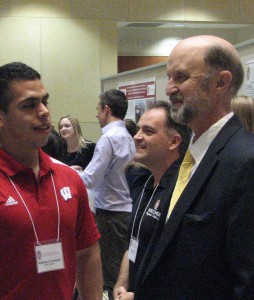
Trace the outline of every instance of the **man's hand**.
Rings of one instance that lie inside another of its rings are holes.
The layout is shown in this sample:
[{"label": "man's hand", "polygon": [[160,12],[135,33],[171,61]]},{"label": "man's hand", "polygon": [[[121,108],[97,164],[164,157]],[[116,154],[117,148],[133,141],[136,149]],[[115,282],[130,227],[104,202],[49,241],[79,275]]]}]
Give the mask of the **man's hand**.
[{"label": "man's hand", "polygon": [[81,167],[77,165],[74,165],[70,167],[78,172],[82,172],[83,171],[82,167]]},{"label": "man's hand", "polygon": [[130,292],[127,292],[124,287],[118,287],[118,288],[114,290],[114,300],[134,300],[134,293]]}]

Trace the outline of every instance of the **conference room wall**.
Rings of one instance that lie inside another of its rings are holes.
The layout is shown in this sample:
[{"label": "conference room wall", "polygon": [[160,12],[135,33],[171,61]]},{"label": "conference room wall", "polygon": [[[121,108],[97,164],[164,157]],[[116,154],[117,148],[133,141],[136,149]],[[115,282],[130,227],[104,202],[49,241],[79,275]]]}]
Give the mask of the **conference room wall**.
[{"label": "conference room wall", "polygon": [[71,113],[79,118],[85,137],[96,141],[101,133],[96,117],[96,106],[101,88],[100,78],[117,73],[117,21],[139,21],[146,22],[165,21],[196,22],[253,23],[254,7],[250,1],[234,0],[211,1],[207,0],[112,0],[88,0],[84,1],[72,0],[2,0],[0,4],[0,65],[13,61],[22,61],[32,66],[40,72],[44,83],[50,94],[50,104],[53,124],[56,125],[58,120],[62,115]]}]

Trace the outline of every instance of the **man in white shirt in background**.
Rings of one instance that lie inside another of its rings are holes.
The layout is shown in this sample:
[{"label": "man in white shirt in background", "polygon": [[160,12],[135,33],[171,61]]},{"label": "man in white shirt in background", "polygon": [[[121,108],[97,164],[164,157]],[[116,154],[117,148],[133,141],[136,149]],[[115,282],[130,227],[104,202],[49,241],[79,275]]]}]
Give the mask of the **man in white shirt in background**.
[{"label": "man in white shirt in background", "polygon": [[97,115],[103,135],[99,140],[96,146],[92,160],[85,170],[80,174],[87,188],[94,190],[96,216],[96,220],[101,236],[100,243],[103,269],[104,283],[104,287],[108,290],[110,295],[116,281],[120,266],[121,260],[127,246],[127,231],[129,218],[132,210],[132,199],[130,198],[129,191],[125,175],[125,167],[133,158],[135,151],[134,141],[126,129],[124,120],[128,106],[128,102],[124,93],[118,90],[109,90],[101,94],[97,108]]}]

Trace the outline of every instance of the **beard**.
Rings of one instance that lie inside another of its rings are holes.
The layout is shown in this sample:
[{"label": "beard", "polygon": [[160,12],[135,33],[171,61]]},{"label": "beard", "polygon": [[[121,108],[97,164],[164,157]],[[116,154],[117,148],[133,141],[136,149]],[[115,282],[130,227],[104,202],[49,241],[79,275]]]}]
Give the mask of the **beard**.
[{"label": "beard", "polygon": [[171,106],[171,116],[174,121],[181,124],[186,125],[190,124],[193,120],[202,114],[210,110],[211,106],[211,98],[209,86],[209,79],[205,78],[201,83],[200,91],[195,95],[184,98],[184,97],[180,92],[173,94],[170,98],[170,103],[179,102],[182,104],[179,106]]},{"label": "beard", "polygon": [[[178,93],[173,95],[170,98],[171,102],[174,102],[174,100],[180,101],[183,104],[179,106],[171,106],[171,115],[172,119],[176,122],[184,125],[188,125],[191,121],[199,115],[199,98],[194,96],[188,97],[185,103],[183,95],[180,93]],[[188,105],[188,107],[186,103],[190,104]]]}]

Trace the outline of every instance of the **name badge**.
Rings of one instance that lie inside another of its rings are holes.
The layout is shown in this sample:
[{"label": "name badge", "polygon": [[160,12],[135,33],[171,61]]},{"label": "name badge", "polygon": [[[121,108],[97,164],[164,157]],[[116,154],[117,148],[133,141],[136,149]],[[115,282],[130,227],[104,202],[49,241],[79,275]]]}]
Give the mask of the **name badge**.
[{"label": "name badge", "polygon": [[133,237],[131,237],[131,238],[128,251],[128,257],[131,262],[135,263],[137,253],[138,249],[138,246],[139,242],[137,238]]},{"label": "name badge", "polygon": [[62,242],[54,242],[50,241],[52,242],[45,242],[44,241],[42,245],[35,245],[35,254],[37,269],[37,273],[41,273],[63,269],[64,269],[64,260],[62,246]]}]

